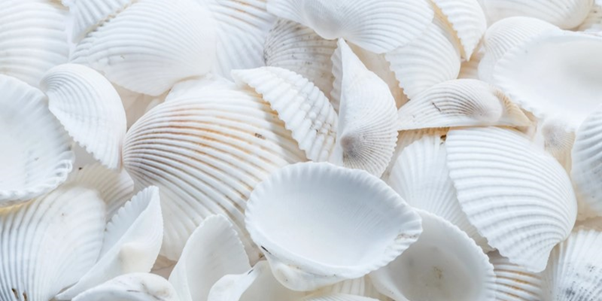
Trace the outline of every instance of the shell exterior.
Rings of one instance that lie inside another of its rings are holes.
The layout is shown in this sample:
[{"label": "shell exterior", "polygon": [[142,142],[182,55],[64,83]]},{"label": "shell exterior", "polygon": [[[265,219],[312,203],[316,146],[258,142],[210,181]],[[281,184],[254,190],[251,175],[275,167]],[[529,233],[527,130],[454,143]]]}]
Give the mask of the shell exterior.
[{"label": "shell exterior", "polygon": [[210,71],[216,55],[216,41],[215,23],[208,10],[191,0],[175,0],[167,2],[160,0],[147,0],[134,3],[118,15],[93,31],[77,45],[71,61],[75,63],[87,65],[102,73],[112,82],[132,91],[155,96],[164,93],[177,82],[186,78],[203,75]]},{"label": "shell exterior", "polygon": [[594,0],[594,3],[591,8],[585,20],[581,24],[578,29],[579,31],[592,32],[594,33],[602,31],[602,1],[598,0]]},{"label": "shell exterior", "polygon": [[372,283],[371,278],[367,275],[360,278],[342,281],[330,286],[324,287],[313,294],[317,295],[321,295],[342,294],[350,295],[363,296],[371,298],[379,299],[388,298],[385,296],[380,294],[376,288]]},{"label": "shell exterior", "polygon": [[70,12],[73,17],[72,38],[71,36],[72,41],[77,42],[87,35],[91,31],[123,10],[128,6],[138,0],[62,0],[63,4],[69,7]]},{"label": "shell exterior", "polygon": [[555,0],[551,1],[545,0],[533,0],[529,1],[515,0],[480,0],[489,22],[492,23],[505,18],[517,16],[533,17],[551,23],[564,29],[571,29],[580,25],[584,20],[588,14],[594,0]]},{"label": "shell exterior", "polygon": [[105,223],[104,204],[94,190],[72,185],[64,185],[44,196],[25,204],[0,209],[0,267],[0,300],[50,300],[62,289],[76,282],[94,265],[102,245],[103,231]]},{"label": "shell exterior", "polygon": [[421,232],[420,217],[390,188],[383,182],[364,171],[341,168],[328,163],[307,162],[287,166],[272,174],[269,179],[258,185],[251,195],[246,212],[246,226],[253,240],[263,251],[277,280],[290,290],[309,291],[344,280],[358,278],[387,264],[400,254],[416,241]]},{"label": "shell exterior", "polygon": [[470,60],[462,62],[459,75],[458,74],[458,79],[479,79],[479,65],[481,61],[486,54],[482,41],[474,52]]},{"label": "shell exterior", "polygon": [[518,265],[510,263],[507,258],[502,257],[498,252],[492,252],[488,254],[491,264],[493,265],[496,276],[496,288],[497,292],[496,296],[496,300],[501,301],[540,301],[542,297],[542,292],[541,288],[542,282],[540,274],[533,273]]},{"label": "shell exterior", "polygon": [[63,125],[73,139],[83,147],[105,166],[112,169],[117,169],[121,167],[121,151],[126,129],[126,114],[119,95],[110,83],[99,73],[85,66],[73,64],[63,64],[50,69],[42,78],[40,86],[48,97],[49,109]]},{"label": "shell exterior", "polygon": [[175,290],[167,280],[159,276],[145,273],[132,273],[117,277],[100,285],[88,290],[74,298],[73,301],[103,301],[108,300],[131,301],[179,301],[178,296]]},{"label": "shell exterior", "polygon": [[32,199],[52,190],[65,181],[72,168],[74,158],[69,137],[64,131],[61,125],[47,108],[44,95],[38,90],[17,79],[0,74],[0,108],[0,148],[2,152],[0,159],[0,165],[2,169],[0,176],[0,207],[8,206]]},{"label": "shell exterior", "polygon": [[569,174],[571,171],[571,152],[575,138],[575,132],[566,129],[569,128],[563,120],[556,118],[551,118],[545,120],[541,126],[541,133],[544,139],[544,149],[556,159],[565,169]]},{"label": "shell exterior", "polygon": [[510,101],[500,90],[480,80],[466,79],[459,79],[445,82],[435,85],[422,93],[401,108],[398,112],[398,130],[468,126],[500,125],[511,126],[529,126],[531,122],[518,106]]},{"label": "shell exterior", "polygon": [[446,141],[448,167],[461,205],[469,220],[488,241],[489,245],[499,250],[502,256],[509,258],[510,262],[523,266],[530,272],[540,272],[545,268],[549,254],[554,246],[566,238],[575,222],[577,211],[577,205],[570,180],[564,170],[555,159],[533,145],[527,137],[515,130],[490,127],[450,130]]},{"label": "shell exterior", "polygon": [[[126,89],[117,85],[113,84],[114,88],[118,93],[121,99],[122,103],[126,113],[127,125],[128,129],[145,113],[157,105],[165,101],[168,93],[166,92],[158,96],[152,96],[143,94]],[[178,85],[183,82],[179,82],[169,91],[171,92]]]},{"label": "shell exterior", "polygon": [[432,0],[434,3],[448,19],[462,44],[462,50],[463,56],[467,61],[471,58],[474,51],[477,47],[481,38],[487,29],[487,20],[482,8],[477,0]]},{"label": "shell exterior", "polygon": [[422,210],[418,210],[422,218],[423,232],[416,243],[412,244],[407,251],[386,266],[370,274],[375,285],[382,293],[396,300],[404,301],[415,300],[430,300],[434,301],[453,300],[474,300],[491,301],[495,300],[495,278],[493,267],[489,262],[487,257],[479,247],[459,228],[442,218]]},{"label": "shell exterior", "polygon": [[309,0],[267,0],[268,11],[282,18],[298,22],[311,28],[324,39],[336,39],[343,38],[367,50],[377,53],[383,53],[404,45],[418,37],[431,21],[434,13],[428,1],[402,0],[333,0],[329,1]]},{"label": "shell exterior", "polygon": [[250,86],[268,102],[272,108],[278,115],[306,155],[311,161],[328,161],[335,144],[338,116],[328,99],[316,86],[305,78],[289,70],[276,67],[265,67],[256,69],[234,71],[232,75],[241,86]]},{"label": "shell exterior", "polygon": [[356,295],[346,294],[334,293],[336,294],[321,295],[313,296],[309,296],[298,300],[303,301],[378,301],[378,299],[377,299],[366,297]]}]

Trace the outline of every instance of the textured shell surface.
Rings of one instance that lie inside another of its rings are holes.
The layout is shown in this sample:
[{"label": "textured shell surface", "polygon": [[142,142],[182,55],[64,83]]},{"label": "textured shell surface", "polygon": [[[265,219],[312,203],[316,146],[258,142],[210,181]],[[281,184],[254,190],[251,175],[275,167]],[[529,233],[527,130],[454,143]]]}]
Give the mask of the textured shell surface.
[{"label": "textured shell surface", "polygon": [[165,301],[178,301],[178,294],[170,283],[164,278],[153,274],[143,273],[130,273],[112,279],[102,284],[90,289],[75,297],[72,301],[103,301],[107,300],[120,301],[154,301],[158,300]]},{"label": "textured shell surface", "polygon": [[63,4],[69,7],[70,13],[73,19],[72,32],[72,36],[70,38],[75,42],[77,42],[86,36],[91,31],[123,10],[137,0],[62,0]]},{"label": "textured shell surface", "polygon": [[515,0],[479,0],[481,3],[487,16],[488,21],[492,23],[505,18],[517,16],[533,17],[548,22],[565,29],[571,29],[580,25],[587,16],[594,1],[595,0],[533,0],[529,1]]},{"label": "textured shell surface", "polygon": [[542,280],[540,274],[530,272],[520,265],[513,264],[511,263],[497,252],[490,252],[488,255],[491,263],[494,267],[496,278],[496,300],[503,301],[539,301],[542,297]]}]

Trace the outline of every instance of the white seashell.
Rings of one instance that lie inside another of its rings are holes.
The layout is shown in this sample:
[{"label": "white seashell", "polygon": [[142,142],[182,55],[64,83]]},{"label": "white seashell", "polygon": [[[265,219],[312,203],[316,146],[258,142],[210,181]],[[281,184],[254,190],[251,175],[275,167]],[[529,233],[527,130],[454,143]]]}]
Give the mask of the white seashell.
[{"label": "white seashell", "polygon": [[0,73],[17,78],[37,88],[41,78],[46,71],[54,66],[68,62],[69,50],[65,30],[67,14],[67,9],[57,1],[40,1],[2,0],[0,4],[0,27],[2,31],[0,38]]},{"label": "white seashell", "polygon": [[121,167],[121,151],[126,129],[126,115],[120,97],[111,84],[101,75],[95,71],[85,66],[72,64],[64,64],[52,68],[43,77],[40,84],[42,90],[48,95],[49,108],[77,143],[83,147],[104,165],[111,169],[117,169]]},{"label": "white seashell", "polygon": [[459,228],[442,218],[422,210],[417,210],[422,218],[423,232],[416,243],[412,244],[406,251],[385,267],[370,274],[374,284],[382,293],[396,300],[404,301],[413,300],[429,300],[433,301],[454,300],[478,300],[482,301],[495,300],[495,278],[493,267],[489,262],[487,257],[479,247]]},{"label": "white seashell", "polygon": [[555,159],[533,145],[526,136],[513,130],[491,127],[453,130],[449,132],[446,140],[448,167],[461,205],[469,220],[488,241],[489,245],[499,250],[502,256],[509,258],[510,262],[523,266],[531,272],[541,272],[545,267],[549,253],[556,244],[567,237],[576,220],[577,206],[573,190],[567,174]]},{"label": "white seashell", "polygon": [[66,180],[69,173],[72,169],[74,155],[71,149],[71,142],[61,125],[46,107],[44,95],[38,90],[17,79],[8,76],[0,75],[0,89],[2,93],[0,97],[0,148],[2,152],[0,159],[0,164],[2,171],[0,175],[0,207],[13,205],[20,202],[27,201],[50,191]]},{"label": "white seashell", "polygon": [[187,239],[204,218],[214,214],[228,216],[233,222],[253,262],[257,260],[258,255],[244,229],[244,219],[245,201],[255,186],[275,170],[288,164],[306,160],[305,156],[277,116],[260,96],[252,92],[221,88],[209,88],[200,93],[189,95],[160,104],[142,117],[127,133],[124,148],[124,165],[138,187],[155,185],[160,188],[162,208],[165,228],[163,245],[161,254],[176,261]]},{"label": "white seashell", "polygon": [[300,301],[378,301],[378,299],[348,294],[329,294],[327,295],[321,295],[305,297],[301,299],[298,300]]},{"label": "white seashell", "polygon": [[156,260],[151,271],[152,274],[158,275],[167,279],[173,270],[174,267],[177,262],[169,259],[161,255],[159,255]]},{"label": "white seashell", "polygon": [[108,223],[106,227],[104,240],[98,261],[75,285],[59,294],[56,298],[60,300],[69,300],[88,289],[92,288],[120,275],[137,272],[149,272],[158,255],[161,245],[163,233],[163,226],[158,187],[148,187],[135,195],[131,200],[118,210]]},{"label": "white seashell", "polygon": [[117,301],[178,301],[179,299],[175,290],[167,280],[159,276],[145,273],[132,273],[117,277],[85,292],[74,298],[73,301],[104,301],[108,300]]},{"label": "white seashell", "polygon": [[400,254],[416,241],[421,232],[420,218],[396,193],[383,182],[363,171],[341,168],[328,163],[300,163],[285,167],[272,174],[269,179],[259,184],[250,196],[246,213],[246,226],[253,240],[263,251],[277,280],[289,289],[307,291],[330,285],[342,280],[358,278],[385,265]]},{"label": "white seashell", "polygon": [[373,0],[366,1],[358,0],[333,0],[329,1],[309,0],[267,0],[267,7],[268,11],[282,18],[298,22],[311,28],[324,39],[336,39],[343,38],[367,50],[377,53],[383,53],[404,45],[418,37],[431,21],[434,13],[428,1],[402,0],[391,1]]},{"label": "white seashell", "polygon": [[474,51],[477,47],[481,38],[487,29],[487,20],[478,0],[432,0],[433,2],[441,11],[445,15],[455,31],[459,40],[461,41],[462,49],[463,59],[470,60]]},{"label": "white seashell", "polygon": [[498,89],[483,82],[471,79],[461,79],[440,83],[428,89],[399,109],[398,116],[398,130],[468,126],[498,125],[515,126],[526,126],[532,123],[518,106],[513,103]]},{"label": "white seashell", "polygon": [[[144,114],[157,105],[165,101],[168,93],[166,92],[158,96],[153,96],[147,95],[129,90],[114,84],[113,83],[114,88],[118,93],[120,97],[124,107],[126,113],[127,125],[128,129]],[[176,87],[183,82],[179,82],[169,91],[170,93]]]},{"label": "white seashell", "polygon": [[339,39],[337,51],[333,57],[335,80],[335,90],[340,96],[339,120],[337,132],[337,141],[331,161],[337,164],[356,169],[363,169],[377,176],[381,176],[391,159],[395,147],[397,132],[395,125],[396,115],[396,105],[388,86],[375,74],[367,69],[344,41]]},{"label": "white seashell", "polygon": [[87,35],[91,31],[123,10],[137,0],[62,0],[64,5],[68,6],[73,19],[72,30],[72,36],[70,37],[72,41],[77,42]]},{"label": "white seashell", "polygon": [[507,258],[502,257],[498,252],[492,252],[488,254],[491,264],[493,265],[496,276],[496,288],[497,292],[496,296],[496,300],[501,301],[540,301],[542,292],[541,289],[541,276],[535,273],[531,273],[521,266],[510,263]]},{"label": "white seashell", "polygon": [[61,290],[79,280],[94,264],[102,247],[103,231],[105,223],[104,203],[94,190],[72,185],[63,185],[43,197],[35,199],[28,203],[7,208],[0,210],[0,264],[0,300],[50,300]]},{"label": "white seashell", "polygon": [[602,31],[602,1],[598,0],[594,0],[594,2],[588,14],[588,15],[578,28],[579,31],[582,31],[596,33]]},{"label": "white seashell", "polygon": [[286,128],[291,132],[292,136],[311,161],[327,161],[331,155],[335,142],[338,116],[328,99],[316,86],[305,78],[289,70],[276,67],[264,67],[259,69],[233,71],[232,76],[241,87],[250,86],[268,102],[273,110],[278,113],[278,118],[282,120]]},{"label": "white seashell", "polygon": [[470,60],[462,62],[459,74],[458,75],[458,79],[479,79],[479,64],[486,54],[485,49],[482,42],[475,50]]},{"label": "white seashell", "polygon": [[368,275],[363,277],[349,280],[345,280],[337,283],[333,285],[325,287],[315,292],[314,294],[326,295],[335,294],[347,294],[351,295],[362,296],[378,299],[387,298],[379,293]]},{"label": "white seashell", "polygon": [[190,0],[173,0],[168,2],[160,0],[147,0],[134,3],[118,15],[102,25],[92,32],[78,44],[73,55],[73,62],[90,66],[102,73],[111,81],[129,90],[154,96],[159,95],[171,88],[175,83],[186,78],[203,75],[210,71],[216,54],[216,42],[215,23],[207,9]]},{"label": "white seashell", "polygon": [[573,148],[573,144],[575,140],[575,132],[571,131],[567,131],[568,125],[563,120],[556,118],[550,118],[545,120],[541,126],[541,131],[544,141],[544,147],[545,151],[552,155],[565,169],[569,174],[571,171],[571,149]]},{"label": "white seashell", "polygon": [[533,17],[551,23],[564,29],[571,29],[580,25],[586,17],[594,0],[533,0],[529,1],[517,0],[479,0],[482,4],[484,10],[490,23],[493,23],[499,20],[510,17],[518,16]]},{"label": "white seashell", "polygon": [[251,268],[242,243],[238,238],[235,230],[225,217],[217,215],[207,218],[193,233],[187,243],[178,262],[170,275],[169,280],[176,289],[180,301],[207,301],[211,287],[225,275],[243,273]]}]

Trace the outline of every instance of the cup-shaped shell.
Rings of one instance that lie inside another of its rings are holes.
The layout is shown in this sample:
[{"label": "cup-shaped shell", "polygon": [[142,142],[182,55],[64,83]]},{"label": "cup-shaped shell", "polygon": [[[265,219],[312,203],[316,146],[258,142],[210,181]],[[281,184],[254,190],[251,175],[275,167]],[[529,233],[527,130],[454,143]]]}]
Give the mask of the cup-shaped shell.
[{"label": "cup-shaped shell", "polygon": [[422,230],[419,216],[406,204],[404,200],[382,181],[364,171],[341,168],[328,163],[300,163],[285,167],[271,175],[269,179],[258,185],[251,195],[246,213],[246,226],[253,240],[264,252],[276,279],[289,289],[306,291],[333,284],[342,280],[358,278],[389,263],[417,240]]},{"label": "cup-shaped shell", "polygon": [[64,5],[68,6],[73,19],[72,23],[71,36],[72,41],[77,42],[98,26],[117,14],[135,1],[136,0],[104,0],[100,1],[90,0],[62,0]]},{"label": "cup-shaped shell", "polygon": [[551,23],[564,29],[571,29],[580,25],[588,14],[592,5],[594,0],[533,0],[529,1],[513,0],[480,0],[489,22],[492,23],[505,18],[517,16],[533,17]]},{"label": "cup-shaped shell", "polygon": [[170,283],[162,277],[157,275],[145,273],[132,273],[117,277],[102,284],[86,291],[74,298],[73,301],[104,301],[108,300],[133,301],[154,301],[158,300],[165,301],[176,301],[180,300],[176,291]]},{"label": "cup-shaped shell", "polygon": [[518,265],[510,263],[507,258],[502,257],[498,252],[491,252],[488,254],[491,264],[493,265],[496,276],[496,300],[501,301],[540,301],[542,297],[542,292],[541,288],[542,284],[541,275],[537,273],[533,273]]},{"label": "cup-shaped shell", "polygon": [[444,14],[456,33],[458,38],[461,42],[463,56],[466,60],[470,59],[474,51],[477,47],[481,38],[487,29],[487,21],[482,8],[477,0],[433,0],[433,2],[441,11]]}]

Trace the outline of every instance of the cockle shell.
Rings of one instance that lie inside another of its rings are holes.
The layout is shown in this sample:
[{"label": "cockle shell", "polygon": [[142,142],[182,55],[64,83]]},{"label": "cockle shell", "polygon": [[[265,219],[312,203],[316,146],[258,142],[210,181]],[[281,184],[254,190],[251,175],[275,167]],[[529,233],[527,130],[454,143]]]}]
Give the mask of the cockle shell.
[{"label": "cockle shell", "polygon": [[482,5],[490,24],[502,19],[515,16],[533,17],[551,23],[564,29],[571,29],[580,25],[586,17],[592,5],[593,0],[532,0],[528,1],[518,0],[479,0]]},{"label": "cockle shell", "polygon": [[78,42],[87,34],[98,26],[116,15],[137,0],[62,0],[64,5],[68,6],[73,19],[71,41]]},{"label": "cockle shell", "polygon": [[167,280],[159,276],[145,273],[133,273],[122,275],[84,292],[73,299],[73,301],[104,301],[108,300],[115,301],[178,301],[179,299],[175,290]]},{"label": "cockle shell", "polygon": [[493,265],[496,276],[496,300],[501,301],[540,301],[542,297],[542,292],[541,287],[542,283],[540,274],[530,272],[521,266],[510,263],[507,258],[502,257],[498,252],[491,252],[488,254],[491,264]]},{"label": "cockle shell", "polygon": [[487,29],[487,21],[482,8],[479,4],[478,0],[432,0],[435,5],[440,9],[442,14],[444,14],[456,33],[458,38],[461,42],[462,48],[463,59],[470,60],[474,51],[477,47],[481,38]]}]

